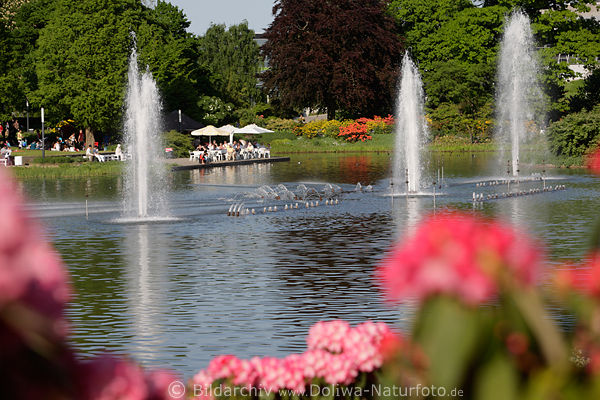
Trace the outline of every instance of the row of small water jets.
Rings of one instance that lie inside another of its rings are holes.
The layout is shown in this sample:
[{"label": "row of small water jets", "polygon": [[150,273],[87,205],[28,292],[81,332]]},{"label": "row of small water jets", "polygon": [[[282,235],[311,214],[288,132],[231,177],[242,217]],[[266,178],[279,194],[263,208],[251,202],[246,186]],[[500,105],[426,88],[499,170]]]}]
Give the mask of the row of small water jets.
[{"label": "row of small water jets", "polygon": [[[251,215],[256,215],[257,211],[253,208],[252,209],[246,208],[244,203],[237,203],[231,205],[227,213],[227,216],[236,217]],[[262,213],[266,213],[277,212],[282,210],[284,211],[298,209],[302,206],[297,202],[296,203],[286,204],[281,208],[275,206],[263,207]],[[326,199],[324,203],[317,201],[304,202],[304,208],[318,207],[322,204],[329,206],[337,205],[341,202],[337,199]]]},{"label": "row of small water jets", "polygon": [[298,201],[319,200],[337,198],[342,192],[342,188],[338,185],[327,183],[319,191],[317,188],[308,186],[304,184],[299,184],[295,190],[291,190],[282,184],[272,187],[266,185],[259,188],[252,192],[241,193],[235,196],[233,200],[235,201],[245,199],[274,200],[293,201]]},{"label": "row of small water jets", "polygon": [[513,184],[529,182],[544,181],[546,179],[542,176],[531,176],[533,177],[512,178],[508,179],[504,179],[485,181],[476,183],[476,187],[496,186]]},{"label": "row of small water jets", "polygon": [[549,192],[561,191],[566,189],[566,185],[557,185],[540,188],[532,188],[532,189],[513,192],[490,194],[479,193],[473,192],[473,202],[475,203],[506,198],[518,197],[537,194]]}]

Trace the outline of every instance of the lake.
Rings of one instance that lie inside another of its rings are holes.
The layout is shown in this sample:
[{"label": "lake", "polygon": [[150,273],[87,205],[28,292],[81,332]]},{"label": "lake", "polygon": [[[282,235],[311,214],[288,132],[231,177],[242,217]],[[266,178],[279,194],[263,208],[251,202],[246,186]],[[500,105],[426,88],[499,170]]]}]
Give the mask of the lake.
[{"label": "lake", "polygon": [[[373,278],[374,268],[396,240],[423,215],[433,212],[433,196],[410,198],[388,196],[392,162],[388,153],[292,155],[289,163],[262,164],[177,172],[171,175],[169,202],[175,222],[156,224],[121,224],[113,222],[120,214],[123,180],[119,177],[26,181],[21,185],[31,201],[28,208],[42,219],[47,233],[67,264],[76,293],[67,313],[72,325],[74,346],[84,355],[95,355],[107,351],[129,354],[146,366],[169,367],[188,377],[206,366],[209,360],[218,354],[234,354],[241,358],[256,356],[281,356],[305,350],[304,340],[310,326],[319,320],[341,318],[356,323],[369,319],[388,322],[399,328],[410,327],[411,305],[393,309],[383,302]],[[432,155],[427,174],[437,180],[437,170],[444,169],[443,187],[436,189],[436,209],[451,208],[481,212],[486,215],[500,217],[531,232],[543,242],[554,266],[561,261],[584,256],[599,207],[600,180],[581,170],[548,170],[547,185],[566,184],[564,191],[490,201],[473,206],[472,192],[493,193],[507,191],[506,185],[482,188],[475,187],[475,180],[502,178],[501,170],[494,176],[489,167],[493,154],[485,153]],[[300,184],[321,193],[328,187],[340,186],[339,204],[310,207],[299,201],[298,209],[284,210],[292,201],[261,199],[259,188],[268,185],[271,189],[297,191]],[[244,208],[255,209],[256,215],[227,217],[229,206],[244,202]],[[511,191],[542,187],[541,180],[512,186]],[[570,318],[557,309],[550,312],[564,326],[569,327]],[[372,191],[355,191],[357,183],[372,185]],[[263,213],[264,207],[276,207],[278,212]]]}]

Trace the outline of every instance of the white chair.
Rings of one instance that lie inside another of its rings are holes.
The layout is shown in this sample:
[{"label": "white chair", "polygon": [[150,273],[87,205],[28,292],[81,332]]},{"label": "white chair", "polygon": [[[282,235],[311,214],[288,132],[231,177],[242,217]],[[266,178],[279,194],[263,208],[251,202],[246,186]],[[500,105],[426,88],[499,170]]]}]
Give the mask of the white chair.
[{"label": "white chair", "polygon": [[9,161],[5,158],[0,158],[0,165],[2,165],[6,167],[7,165],[7,161]]}]

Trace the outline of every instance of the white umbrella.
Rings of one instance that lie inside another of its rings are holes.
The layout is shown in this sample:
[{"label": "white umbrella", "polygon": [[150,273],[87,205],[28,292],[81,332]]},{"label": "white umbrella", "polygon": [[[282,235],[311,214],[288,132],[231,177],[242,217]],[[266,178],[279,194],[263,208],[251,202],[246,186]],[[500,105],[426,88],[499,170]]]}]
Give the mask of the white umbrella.
[{"label": "white umbrella", "polygon": [[232,133],[237,134],[256,134],[269,133],[273,133],[273,131],[263,128],[260,127],[255,124],[251,124],[241,128],[237,129]]},{"label": "white umbrella", "polygon": [[237,129],[235,126],[228,124],[218,128],[221,130],[225,131],[229,134],[233,132]]},{"label": "white umbrella", "polygon": [[218,128],[212,125],[210,125],[206,127],[201,129],[195,130],[191,132],[191,135],[196,136],[210,136],[208,137],[217,136],[229,136],[229,133]]}]

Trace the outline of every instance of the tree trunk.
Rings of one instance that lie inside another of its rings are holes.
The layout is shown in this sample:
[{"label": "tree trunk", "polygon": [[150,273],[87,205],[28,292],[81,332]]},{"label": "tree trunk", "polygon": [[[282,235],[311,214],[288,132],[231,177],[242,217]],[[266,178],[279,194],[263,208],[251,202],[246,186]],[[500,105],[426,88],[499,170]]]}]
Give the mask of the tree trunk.
[{"label": "tree trunk", "polygon": [[336,107],[337,109],[336,102],[334,101],[330,102],[328,102],[327,109],[327,120],[334,120],[336,117]]},{"label": "tree trunk", "polygon": [[95,143],[95,138],[93,130],[91,128],[87,127],[85,131],[85,145],[86,149],[89,145],[92,145],[93,148]]}]

